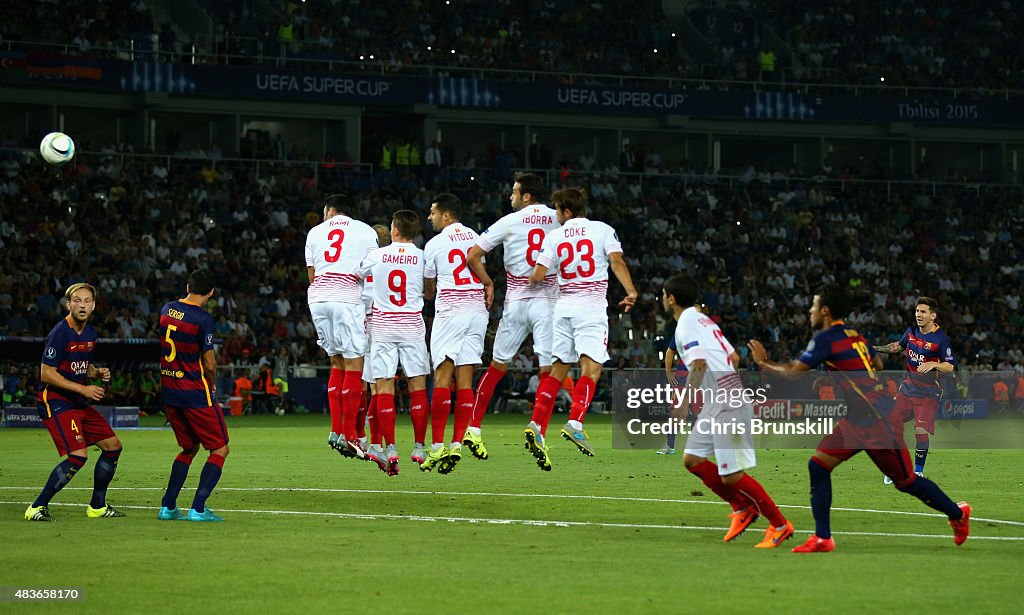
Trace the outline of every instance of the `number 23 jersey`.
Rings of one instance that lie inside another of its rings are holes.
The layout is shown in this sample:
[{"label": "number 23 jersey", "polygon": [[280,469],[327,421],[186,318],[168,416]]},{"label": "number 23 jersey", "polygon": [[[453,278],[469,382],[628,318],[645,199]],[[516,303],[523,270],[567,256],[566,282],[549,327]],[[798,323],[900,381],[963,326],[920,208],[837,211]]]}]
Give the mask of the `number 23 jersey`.
[{"label": "number 23 jersey", "polygon": [[557,269],[559,293],[555,308],[555,317],[592,314],[599,310],[602,314],[607,308],[607,298],[609,259],[608,255],[622,252],[621,244],[614,229],[605,223],[584,218],[571,218],[560,227],[547,232],[541,252],[536,259],[538,265]]}]

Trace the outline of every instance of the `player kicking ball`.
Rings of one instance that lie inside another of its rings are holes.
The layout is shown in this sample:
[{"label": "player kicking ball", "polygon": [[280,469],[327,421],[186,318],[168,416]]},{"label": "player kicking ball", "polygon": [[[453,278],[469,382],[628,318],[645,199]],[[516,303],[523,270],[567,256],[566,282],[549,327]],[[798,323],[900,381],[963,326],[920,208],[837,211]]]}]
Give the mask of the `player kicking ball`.
[{"label": "player kicking ball", "polygon": [[430,371],[422,313],[424,288],[424,252],[412,243],[420,230],[420,221],[417,212],[402,209],[393,215],[391,230],[391,243],[386,247],[371,251],[357,270],[357,275],[365,279],[370,276],[374,279],[371,342],[369,360],[371,374],[376,383],[376,420],[380,433],[387,445],[383,450],[379,443],[371,443],[366,456],[390,477],[399,474],[399,458],[395,437],[396,412],[395,407],[395,378],[399,364],[408,378],[411,404],[425,406],[426,392],[425,377]]},{"label": "player kicking ball", "polygon": [[[768,518],[770,526],[756,548],[775,548],[794,535],[794,526],[781,512],[763,486],[745,471],[757,465],[752,435],[753,406],[749,403],[715,403],[717,399],[742,399],[742,395],[733,395],[742,390],[743,384],[735,368],[739,361],[739,355],[716,323],[705,314],[703,306],[698,304],[698,288],[693,278],[675,274],[664,282],[662,299],[663,307],[678,322],[673,337],[688,371],[684,399],[695,399],[697,389],[711,392],[686,442],[684,453],[684,466],[733,508],[730,527],[724,538],[725,543],[737,539],[761,514]],[[685,401],[674,413],[673,419],[685,419],[688,405]],[[713,456],[716,462],[707,460]]]},{"label": "player kicking ball", "polygon": [[562,428],[561,435],[575,445],[583,455],[594,456],[594,451],[583,427],[583,420],[593,398],[603,363],[610,359],[607,350],[608,328],[607,304],[608,270],[612,271],[627,293],[619,304],[628,313],[638,296],[622,254],[622,248],[615,230],[605,223],[587,219],[588,209],[586,193],[580,188],[567,188],[555,192],[552,197],[560,227],[547,233],[535,267],[529,278],[530,285],[542,285],[549,269],[557,265],[559,293],[553,312],[552,339],[552,370],[541,382],[536,393],[533,415],[524,432],[527,447],[542,470],[550,471],[551,465],[545,438],[557,394],[571,367],[578,363],[582,372],[573,389],[570,419]]}]

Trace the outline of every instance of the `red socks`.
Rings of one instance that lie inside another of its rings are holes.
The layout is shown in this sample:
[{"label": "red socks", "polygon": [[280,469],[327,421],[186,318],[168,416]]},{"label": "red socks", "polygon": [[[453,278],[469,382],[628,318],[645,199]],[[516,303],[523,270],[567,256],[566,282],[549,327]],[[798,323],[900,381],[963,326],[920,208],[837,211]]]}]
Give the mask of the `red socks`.
[{"label": "red socks", "polygon": [[574,388],[570,416],[570,420],[573,420],[582,422],[594,396],[596,388],[596,383],[590,378],[582,375],[577,381]]},{"label": "red socks", "polygon": [[431,409],[431,417],[432,443],[443,443],[447,420],[451,410],[451,389],[447,388],[435,388],[433,394]]},{"label": "red socks", "polygon": [[531,420],[541,427],[542,433],[546,433],[547,426],[553,411],[555,401],[558,391],[561,387],[561,382],[549,375],[540,381],[536,395],[532,418]]},{"label": "red socks", "polygon": [[723,500],[729,503],[734,511],[738,511],[742,510],[752,503],[745,496],[734,489],[724,484],[718,472],[717,466],[709,461],[705,460],[692,468],[688,468],[690,472],[700,478],[702,482]]},{"label": "red socks", "polygon": [[758,481],[748,474],[744,474],[744,476],[733,485],[733,489],[752,501],[760,514],[766,517],[773,527],[779,527],[785,525],[786,519],[782,514],[772,499]]},{"label": "red socks", "polygon": [[370,435],[370,443],[378,445],[382,444],[382,436],[380,431],[380,427],[378,419],[378,399],[379,395],[372,395],[369,403],[367,415],[369,423]]},{"label": "red socks", "polygon": [[466,429],[472,419],[474,412],[474,394],[472,389],[458,389],[456,392],[456,405],[454,422],[453,443],[462,443]]},{"label": "red socks", "polygon": [[414,443],[425,443],[429,409],[428,404],[427,393],[425,389],[424,390],[414,391],[410,393],[410,415],[414,430]]},{"label": "red socks", "polygon": [[367,405],[365,387],[361,379],[360,380],[359,404],[356,419],[356,436],[359,438],[366,438]]},{"label": "red socks", "polygon": [[477,383],[477,390],[472,410],[472,417],[470,421],[470,426],[477,428],[481,427],[482,420],[486,412],[496,387],[505,374],[505,370],[500,370],[491,365]]},{"label": "red socks", "polygon": [[344,374],[342,370],[333,367],[330,372],[327,391],[329,408],[331,419],[331,431],[339,435],[343,433],[342,418],[342,404],[341,391],[343,382]]},{"label": "red socks", "polygon": [[378,421],[383,439],[389,444],[395,444],[395,428],[396,418],[394,394],[382,394],[377,395],[377,409]]},{"label": "red socks", "polygon": [[346,439],[351,440],[356,440],[356,422],[359,405],[359,398],[363,391],[362,387],[361,372],[355,371],[345,371],[341,389],[342,415],[342,425]]}]

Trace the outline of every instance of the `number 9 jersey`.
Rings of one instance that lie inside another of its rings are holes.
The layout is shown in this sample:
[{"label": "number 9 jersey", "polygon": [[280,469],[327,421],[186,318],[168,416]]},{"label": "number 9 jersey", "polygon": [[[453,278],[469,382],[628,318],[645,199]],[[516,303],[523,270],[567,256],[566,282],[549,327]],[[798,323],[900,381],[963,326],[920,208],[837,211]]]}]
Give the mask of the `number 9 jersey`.
[{"label": "number 9 jersey", "polygon": [[548,268],[557,267],[559,291],[554,313],[555,317],[591,314],[598,312],[604,315],[608,305],[607,298],[609,261],[608,254],[623,251],[615,230],[605,223],[584,218],[571,218],[560,227],[548,232],[545,238],[542,250],[537,258],[537,264]]}]

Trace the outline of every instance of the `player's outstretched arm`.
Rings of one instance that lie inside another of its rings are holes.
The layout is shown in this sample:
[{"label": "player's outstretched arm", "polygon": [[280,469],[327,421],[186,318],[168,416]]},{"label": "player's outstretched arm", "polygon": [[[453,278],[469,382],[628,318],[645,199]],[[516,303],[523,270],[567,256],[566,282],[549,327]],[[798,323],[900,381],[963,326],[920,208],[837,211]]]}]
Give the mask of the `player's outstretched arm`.
[{"label": "player's outstretched arm", "polygon": [[788,379],[797,379],[801,373],[809,370],[810,366],[798,360],[794,360],[784,364],[777,363],[768,359],[766,350],[762,343],[755,339],[751,339],[747,345],[751,353],[751,356],[757,365],[763,370]]},{"label": "player's outstretched arm", "polygon": [[885,345],[876,345],[872,348],[877,352],[890,354],[894,354],[902,352],[902,348],[898,342],[893,342]]},{"label": "player's outstretched arm", "polygon": [[627,265],[623,259],[621,252],[612,252],[609,256],[609,266],[616,277],[627,293],[625,298],[619,302],[625,312],[629,312],[635,304],[638,297],[638,293],[634,285]]}]

